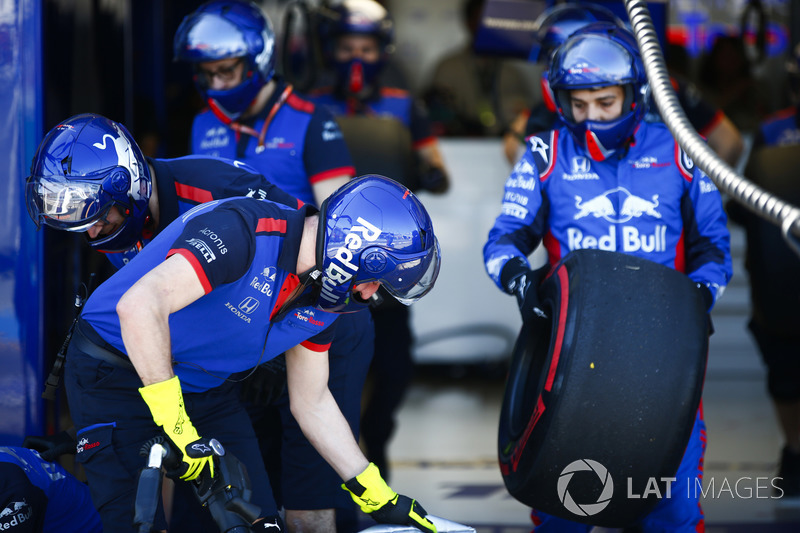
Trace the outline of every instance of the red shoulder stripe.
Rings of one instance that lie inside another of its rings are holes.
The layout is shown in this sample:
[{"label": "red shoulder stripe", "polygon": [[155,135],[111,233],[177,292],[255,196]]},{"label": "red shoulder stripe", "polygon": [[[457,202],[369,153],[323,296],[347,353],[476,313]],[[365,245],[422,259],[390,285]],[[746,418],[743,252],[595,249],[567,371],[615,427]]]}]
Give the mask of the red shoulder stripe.
[{"label": "red shoulder stripe", "polygon": [[313,184],[334,178],[345,176],[355,176],[355,168],[352,166],[348,166],[344,167],[334,168],[309,176],[309,182]]},{"label": "red shoulder stripe", "polygon": [[273,233],[284,234],[286,231],[286,225],[287,223],[285,219],[266,218],[258,219],[258,223],[256,229],[256,234],[265,233]]},{"label": "red shoulder stripe", "polygon": [[323,345],[314,343],[307,340],[300,343],[300,345],[312,351],[317,352],[324,352],[329,349],[331,342]]},{"label": "red shoulder stripe", "polygon": [[181,198],[197,202],[198,203],[204,203],[213,200],[213,196],[211,192],[207,190],[185,184],[175,182],[175,184],[177,195]]}]

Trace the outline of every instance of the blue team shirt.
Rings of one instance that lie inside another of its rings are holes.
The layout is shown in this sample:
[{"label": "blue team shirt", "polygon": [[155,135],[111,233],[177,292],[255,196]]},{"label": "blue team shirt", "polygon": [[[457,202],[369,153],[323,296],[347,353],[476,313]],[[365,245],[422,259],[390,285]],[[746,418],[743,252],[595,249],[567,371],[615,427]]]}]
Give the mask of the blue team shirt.
[{"label": "blue team shirt", "polygon": [[[347,148],[338,125],[327,110],[294,93],[289,85],[279,81],[263,112],[245,123],[257,132],[261,131],[272,110],[276,110],[267,127],[263,148],[259,146],[258,138],[246,133],[236,131],[219,120],[210,109],[204,110],[195,117],[191,135],[191,153],[216,156],[245,161],[286,192],[306,203],[315,204],[312,185],[325,180],[344,175],[352,176],[355,171]],[[282,101],[281,97],[287,90],[289,95]]]},{"label": "blue team shirt", "polygon": [[351,101],[339,97],[331,87],[317,89],[309,95],[309,99],[318,105],[326,107],[334,116],[345,115],[367,115],[391,117],[396,119],[403,123],[410,132],[414,148],[420,148],[435,140],[429,120],[425,112],[407,90],[388,87],[381,87],[376,97],[363,102],[358,102],[358,106],[353,106]]},{"label": "blue team shirt", "polygon": [[693,280],[707,284],[715,297],[719,296],[732,275],[729,237],[720,194],[713,182],[681,150],[664,124],[643,122],[635,134],[635,141],[621,158],[613,157],[601,163],[591,160],[584,149],[576,144],[566,128],[531,136],[525,153],[514,168],[505,185],[501,214],[496,219],[484,248],[485,269],[501,290],[500,272],[507,261],[513,257],[526,258],[542,240],[552,266],[574,249],[587,248],[603,249],[631,254],[665,265],[685,273]]},{"label": "blue team shirt", "polygon": [[[163,228],[198,204],[214,200],[240,196],[271,200],[288,206],[297,208],[301,206],[302,202],[280,189],[250,166],[239,161],[205,156],[187,156],[174,159],[146,159],[155,171],[158,202],[158,218],[159,228]],[[106,253],[107,257],[116,268],[120,268],[130,261],[154,236],[153,232],[145,231],[140,241],[127,251]]]},{"label": "blue team shirt", "polygon": [[169,317],[174,373],[179,376],[184,392],[201,392],[220,385],[223,379],[234,373],[250,369],[299,344],[317,352],[326,352],[335,333],[330,326],[338,315],[312,308],[310,294],[305,293],[288,308],[284,305],[288,297],[299,284],[296,265],[305,217],[316,211],[309,205],[297,210],[270,201],[247,198],[237,198],[200,204],[168,226],[124,268],[120,270],[94,291],[83,309],[82,316],[106,342],[125,353],[116,306],[121,296],[141,277],[170,256],[178,253],[190,261],[207,294]]},{"label": "blue team shirt", "polygon": [[19,447],[0,447],[0,531],[18,532],[71,533],[78,531],[85,533],[100,533],[102,529],[101,520],[91,501],[88,486],[78,480],[58,464],[44,461],[36,451]]}]

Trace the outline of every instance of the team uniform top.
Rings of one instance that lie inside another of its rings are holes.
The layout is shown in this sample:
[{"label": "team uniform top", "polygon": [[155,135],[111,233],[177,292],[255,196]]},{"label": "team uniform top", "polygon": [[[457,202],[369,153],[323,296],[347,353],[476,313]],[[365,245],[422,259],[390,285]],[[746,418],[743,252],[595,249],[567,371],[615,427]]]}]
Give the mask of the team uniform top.
[{"label": "team uniform top", "polygon": [[707,284],[716,300],[732,275],[729,236],[719,191],[710,179],[691,162],[663,124],[643,122],[634,135],[634,140],[627,153],[598,164],[585,155],[586,151],[577,145],[566,128],[532,136],[525,152],[506,182],[501,213],[496,219],[484,248],[485,269],[501,290],[500,271],[511,257],[526,257],[543,240],[551,266],[575,249],[590,248],[610,250],[642,257],[686,273],[692,280]]},{"label": "team uniform top", "polygon": [[195,117],[192,129],[191,150],[192,154],[202,154],[246,161],[271,182],[306,203],[315,204],[312,184],[343,175],[353,175],[355,171],[339,127],[328,111],[295,94],[291,86],[280,80],[262,113],[241,122],[260,133],[266,121],[267,126],[263,144],[256,137],[224,124],[208,109],[202,111]]},{"label": "team uniform top", "polygon": [[777,112],[769,116],[760,126],[753,143],[753,150],[765,146],[780,146],[800,144],[800,115],[798,115],[797,108],[793,106]]},{"label": "team uniform top", "polygon": [[338,95],[333,88],[325,87],[316,90],[310,94],[309,98],[318,105],[326,107],[334,116],[345,115],[356,115],[381,116],[395,118],[404,124],[411,134],[413,148],[417,149],[425,146],[435,141],[430,122],[424,110],[415,100],[407,90],[397,88],[381,87],[376,92],[375,97],[362,101],[356,102],[351,98],[344,98]]},{"label": "team uniform top", "polygon": [[234,373],[252,368],[299,344],[318,352],[326,352],[333,337],[333,328],[328,328],[338,315],[321,311],[310,306],[311,296],[304,294],[284,310],[286,299],[299,284],[296,266],[305,217],[316,211],[308,205],[296,210],[268,201],[245,198],[236,198],[202,204],[168,226],[124,268],[120,270],[94,291],[85,305],[82,316],[106,342],[125,354],[116,307],[121,296],[140,278],[168,257],[178,253],[190,261],[205,290],[205,295],[169,317],[174,370],[186,392],[201,392],[220,385],[223,379]]},{"label": "team uniform top", "polygon": [[7,531],[17,533],[71,533],[77,531],[85,533],[98,533],[102,531],[100,518],[91,501],[88,487],[69,474],[58,464],[45,461],[34,450],[18,447],[0,447],[0,531]]},{"label": "team uniform top", "polygon": [[[267,180],[252,167],[239,161],[203,156],[188,156],[169,160],[146,158],[155,171],[159,213],[158,219],[160,228],[164,228],[178,217],[200,203],[237,196],[243,196],[266,199],[296,208],[301,206],[302,202],[288,194]],[[107,257],[116,268],[120,268],[131,260],[153,237],[154,233],[145,229],[142,239],[127,251],[106,253]]]}]

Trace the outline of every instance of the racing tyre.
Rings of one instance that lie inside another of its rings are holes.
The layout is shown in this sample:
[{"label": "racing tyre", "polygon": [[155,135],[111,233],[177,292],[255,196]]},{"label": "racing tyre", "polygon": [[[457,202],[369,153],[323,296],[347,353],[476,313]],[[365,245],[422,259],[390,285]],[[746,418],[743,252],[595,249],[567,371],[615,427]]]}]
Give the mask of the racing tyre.
[{"label": "racing tyre", "polygon": [[707,357],[709,321],[699,292],[686,275],[650,261],[620,253],[597,250],[574,250],[555,266],[540,288],[540,300],[548,317],[523,326],[514,349],[502,405],[498,443],[501,472],[509,493],[521,502],[545,513],[574,521],[611,528],[629,526],[652,509],[667,489],[664,480],[676,473],[689,438],[700,401]]}]

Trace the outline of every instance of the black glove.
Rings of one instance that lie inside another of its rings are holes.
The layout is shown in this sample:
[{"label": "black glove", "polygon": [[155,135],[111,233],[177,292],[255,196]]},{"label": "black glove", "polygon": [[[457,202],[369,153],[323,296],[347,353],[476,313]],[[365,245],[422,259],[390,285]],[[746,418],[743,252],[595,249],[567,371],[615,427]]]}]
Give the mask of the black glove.
[{"label": "black glove", "polygon": [[701,282],[697,282],[696,287],[700,293],[706,312],[710,311],[711,307],[713,306],[714,300],[713,295],[711,291],[708,286]]},{"label": "black glove", "polygon": [[273,404],[283,393],[286,387],[286,369],[285,354],[282,354],[258,366],[251,376],[250,376],[242,382],[241,396],[241,400],[257,406],[267,406]]},{"label": "black glove", "polygon": [[76,450],[77,442],[75,434],[75,428],[71,428],[51,436],[27,436],[23,443],[23,447],[37,451],[44,460],[50,462],[57,461],[60,456],[66,454],[75,454]]},{"label": "black glove", "polygon": [[505,264],[500,275],[501,282],[507,293],[515,295],[524,322],[548,317],[541,307],[538,296],[538,287],[541,279],[546,271],[544,268],[535,271],[530,269],[524,259],[520,257],[514,257]]},{"label": "black glove", "polygon": [[440,167],[433,166],[429,166],[420,172],[420,186],[424,189],[434,193],[443,193],[447,191],[449,187],[449,179],[444,170]]}]

